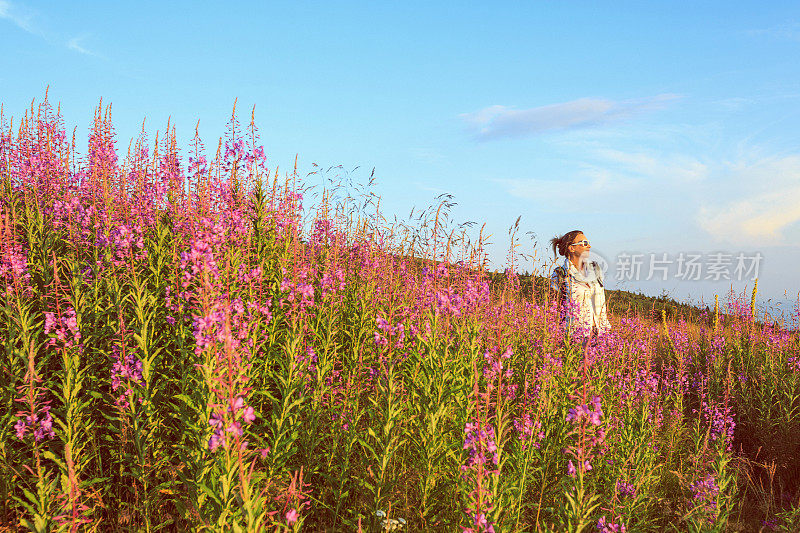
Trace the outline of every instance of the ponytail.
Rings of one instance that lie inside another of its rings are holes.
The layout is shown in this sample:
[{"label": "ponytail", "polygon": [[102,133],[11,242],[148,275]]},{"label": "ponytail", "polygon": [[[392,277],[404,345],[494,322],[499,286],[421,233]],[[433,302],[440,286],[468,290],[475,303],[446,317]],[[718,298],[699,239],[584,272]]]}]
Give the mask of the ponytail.
[{"label": "ponytail", "polygon": [[555,256],[559,255],[563,256],[567,256],[567,249],[577,235],[584,232],[580,230],[573,230],[561,236],[556,236],[550,240],[554,255]]}]

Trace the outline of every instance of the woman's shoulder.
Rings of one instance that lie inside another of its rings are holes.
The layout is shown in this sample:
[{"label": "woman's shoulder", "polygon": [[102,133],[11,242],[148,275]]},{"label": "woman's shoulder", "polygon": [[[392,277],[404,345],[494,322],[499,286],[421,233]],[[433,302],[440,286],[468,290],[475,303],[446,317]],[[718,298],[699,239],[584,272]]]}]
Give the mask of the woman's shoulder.
[{"label": "woman's shoulder", "polygon": [[567,271],[562,264],[554,268],[551,274],[551,279],[559,279],[563,278],[567,275]]}]

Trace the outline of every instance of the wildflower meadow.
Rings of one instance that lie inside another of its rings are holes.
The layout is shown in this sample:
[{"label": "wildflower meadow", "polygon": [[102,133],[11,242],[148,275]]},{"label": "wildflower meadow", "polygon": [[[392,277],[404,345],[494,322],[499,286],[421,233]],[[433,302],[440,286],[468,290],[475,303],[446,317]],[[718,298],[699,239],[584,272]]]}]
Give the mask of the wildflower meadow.
[{"label": "wildflower meadow", "polygon": [[758,293],[734,294],[700,318],[618,311],[610,313],[612,332],[593,338],[562,331],[558,306],[544,284],[516,273],[514,244],[505,273],[488,272],[482,234],[470,240],[448,219],[446,203],[432,207],[414,224],[385,219],[374,194],[333,183],[312,193],[296,170],[274,168],[260,143],[254,119],[242,126],[235,111],[221,142],[207,147],[196,134],[189,147],[178,148],[173,125],[153,139],[117,140],[108,107],[99,106],[91,123],[87,154],[80,154],[59,112],[45,100],[17,119],[0,115],[0,525],[3,531],[460,531],[464,532],[537,531],[800,531],[800,340],[796,331],[756,314]]}]

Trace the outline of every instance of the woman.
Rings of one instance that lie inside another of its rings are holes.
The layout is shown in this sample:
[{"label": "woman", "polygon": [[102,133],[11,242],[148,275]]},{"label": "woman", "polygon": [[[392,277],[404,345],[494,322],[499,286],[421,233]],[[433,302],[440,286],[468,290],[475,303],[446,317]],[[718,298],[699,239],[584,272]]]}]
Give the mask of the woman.
[{"label": "woman", "polygon": [[611,327],[607,317],[602,270],[596,262],[589,261],[588,257],[591,246],[581,230],[573,230],[560,237],[555,237],[550,240],[554,253],[565,257],[564,263],[556,268],[551,277],[551,288],[557,293],[562,306],[563,318],[568,332],[572,333],[579,329],[585,334],[606,332]]}]

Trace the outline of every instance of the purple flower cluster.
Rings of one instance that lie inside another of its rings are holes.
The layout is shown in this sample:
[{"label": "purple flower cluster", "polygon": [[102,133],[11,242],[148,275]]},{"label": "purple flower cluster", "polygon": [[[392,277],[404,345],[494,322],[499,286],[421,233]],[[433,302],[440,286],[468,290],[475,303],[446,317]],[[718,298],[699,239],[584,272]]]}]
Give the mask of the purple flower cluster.
[{"label": "purple flower cluster", "polygon": [[243,343],[250,332],[252,323],[259,315],[268,322],[272,319],[268,305],[262,305],[252,301],[245,305],[239,297],[231,302],[227,302],[223,299],[212,303],[208,312],[194,315],[192,319],[195,342],[195,353],[200,355],[207,349],[221,346],[235,353],[241,349],[245,353],[237,353],[237,359],[248,355],[250,343]]},{"label": "purple flower cluster", "polygon": [[542,365],[536,372],[536,377],[534,386],[537,396],[541,387],[541,383],[546,382],[552,377],[557,376],[563,371],[563,359],[548,352],[543,354]]},{"label": "purple flower cluster", "polygon": [[583,472],[587,472],[592,470],[592,466],[590,460],[583,460],[581,463],[580,461],[577,469],[575,465],[572,460],[569,460],[567,466],[567,474],[571,477],[577,476],[578,468],[581,468]]},{"label": "purple flower cluster", "polygon": [[542,425],[540,421],[532,421],[529,413],[525,413],[520,417],[515,419],[513,423],[514,427],[518,433],[518,439],[522,441],[522,446],[524,450],[528,445],[532,445],[535,448],[539,449],[541,445],[541,440],[544,438],[545,434],[542,430]]},{"label": "purple flower cluster", "polygon": [[124,224],[111,228],[108,236],[102,235],[98,238],[98,245],[105,247],[111,251],[111,263],[115,266],[125,265],[130,259],[138,260],[142,260],[146,258],[147,254],[146,250],[142,250],[144,247],[144,239],[141,226],[137,225],[130,227]]},{"label": "purple flower cluster", "polygon": [[344,290],[345,286],[346,286],[344,273],[342,269],[337,269],[324,272],[321,281],[321,292],[322,298],[326,298],[327,296],[336,294]]},{"label": "purple flower cluster", "polygon": [[19,439],[24,439],[29,432],[33,435],[34,440],[37,442],[47,439],[52,439],[55,435],[53,429],[53,420],[50,411],[50,405],[41,405],[36,413],[25,414],[23,411],[16,414],[19,418],[14,427],[16,435]]},{"label": "purple flower cluster", "polygon": [[318,248],[324,246],[331,246],[345,242],[346,237],[338,228],[332,220],[320,218],[314,222],[310,237],[310,242]]},{"label": "purple flower cluster", "polygon": [[570,409],[566,417],[566,421],[578,425],[585,421],[587,421],[595,426],[600,426],[602,422],[602,418],[603,414],[601,406],[601,398],[598,396],[594,396],[591,401],[591,405],[579,405],[572,409]]},{"label": "purple flower cluster", "polygon": [[394,326],[381,316],[376,319],[377,332],[376,330],[373,335],[376,346],[383,347],[387,346],[391,343],[394,348],[399,349],[403,347],[406,336],[405,330],[405,326],[401,320]]},{"label": "purple flower cluster", "polygon": [[636,490],[634,485],[621,480],[619,480],[616,485],[616,491],[620,498],[635,497]]},{"label": "purple flower cluster", "polygon": [[492,510],[491,491],[489,487],[492,478],[499,475],[498,465],[499,461],[498,448],[495,441],[495,431],[492,425],[468,422],[465,426],[463,449],[468,450],[468,457],[461,469],[466,479],[475,485],[469,495],[471,502],[467,511],[474,527],[464,529],[463,533],[494,533],[494,526],[490,523],[487,514]]},{"label": "purple flower cluster", "polygon": [[[251,406],[247,405],[243,396],[238,396],[227,404],[227,406],[212,411],[209,420],[209,425],[213,428],[213,432],[208,442],[208,447],[212,452],[217,450],[221,446],[227,449],[229,445],[228,434],[232,434],[235,438],[243,435],[243,424],[250,424],[255,421],[256,416],[254,410]],[[241,446],[246,447],[247,443],[243,442]]]},{"label": "purple flower cluster", "polygon": [[711,355],[714,359],[722,355],[726,346],[727,342],[725,337],[721,335],[716,334],[712,336],[710,341]]},{"label": "purple flower cluster", "polygon": [[119,349],[115,346],[112,348],[114,355],[114,361],[111,372],[111,381],[112,391],[117,391],[120,387],[124,387],[120,395],[116,398],[115,402],[117,406],[123,409],[127,409],[130,405],[129,398],[133,393],[135,387],[143,384],[142,367],[142,362],[128,349],[123,357],[120,357]]},{"label": "purple flower cluster", "polygon": [[293,282],[287,278],[283,279],[280,285],[280,289],[281,293],[288,293],[279,301],[282,306],[288,304],[294,309],[298,309],[302,313],[309,308],[314,306],[315,302],[315,290],[312,284],[306,281],[307,272],[301,272],[298,281]]},{"label": "purple flower cluster", "polygon": [[715,512],[717,507],[716,499],[719,494],[719,488],[713,475],[709,474],[702,479],[695,482],[690,485],[690,489],[692,493],[695,506],[710,514]]},{"label": "purple flower cluster", "polygon": [[22,281],[22,286],[27,286],[30,282],[31,276],[28,271],[27,256],[19,245],[12,245],[5,248],[2,252],[2,259],[0,259],[0,279],[4,280],[8,285],[8,290],[11,290],[11,286]]},{"label": "purple flower cluster", "polygon": [[416,293],[417,297],[416,307],[421,310],[430,308],[437,316],[460,317],[476,310],[490,301],[489,284],[480,276],[476,276],[461,266],[449,267],[442,263],[434,269],[423,267],[421,271],[421,285],[414,276],[408,275],[406,264],[391,265],[404,278],[404,282],[410,291]]},{"label": "purple flower cluster", "polygon": [[295,362],[297,366],[298,377],[301,379],[305,379],[307,389],[311,386],[317,370],[318,357],[315,351],[311,345],[307,345],[304,350],[299,352],[295,357]]},{"label": "purple flower cluster", "polygon": [[186,289],[190,287],[193,279],[200,278],[206,283],[214,282],[219,278],[220,272],[215,258],[214,249],[223,243],[225,238],[225,229],[222,224],[206,217],[199,220],[200,228],[199,236],[191,240],[189,252],[181,252],[181,267],[183,271],[182,287]]},{"label": "purple flower cluster", "polygon": [[112,174],[116,169],[118,158],[115,147],[114,133],[110,121],[102,119],[98,115],[89,136],[89,168],[91,173],[97,175],[103,174],[107,176]]},{"label": "purple flower cluster", "polygon": [[[489,464],[496,466],[498,465],[498,460],[497,447],[495,443],[495,432],[491,424],[485,424],[481,427],[478,423],[468,423],[465,425],[463,449],[468,450],[469,456],[465,465],[461,467],[462,471],[479,466],[485,466]],[[491,470],[491,465],[487,471],[491,473],[497,473],[496,470]]]},{"label": "purple flower cluster", "polygon": [[696,342],[692,342],[690,338],[688,329],[685,321],[682,317],[674,328],[669,328],[669,336],[675,349],[678,354],[690,354],[692,350],[697,351],[699,346]]},{"label": "purple flower cluster", "polygon": [[461,308],[464,301],[462,297],[451,287],[447,287],[436,292],[436,306],[435,308],[438,315],[440,313],[457,317],[461,316]]},{"label": "purple flower cluster", "polygon": [[76,244],[91,245],[100,244],[101,240],[105,239],[104,230],[108,223],[108,217],[105,212],[83,200],[78,196],[73,196],[68,199],[54,201],[51,213],[54,226],[68,228],[72,237]]},{"label": "purple flower cluster", "polygon": [[567,474],[574,478],[578,471],[586,472],[592,470],[591,460],[598,454],[604,451],[606,433],[602,425],[603,412],[601,406],[601,400],[599,396],[594,396],[589,405],[579,405],[569,411],[566,417],[567,422],[571,422],[574,427],[571,433],[579,438],[576,446],[566,448],[566,452],[572,455],[577,461],[577,467],[572,461],[568,461]]},{"label": "purple flower cluster", "polygon": [[476,514],[472,517],[473,527],[463,529],[462,533],[495,533],[494,525],[490,523],[486,514],[481,512]]},{"label": "purple flower cluster", "polygon": [[[487,282],[469,278],[461,287],[457,285],[449,285],[436,291],[434,295],[434,309],[436,313],[448,316],[459,317],[468,312],[489,301],[489,286]],[[436,271],[436,277],[429,274],[428,282],[437,278],[442,279],[450,277],[450,272],[441,265]]]},{"label": "purple flower cluster", "polygon": [[[173,314],[179,316],[183,314],[184,306],[184,302],[187,298],[188,294],[179,292],[177,296],[173,293],[174,289],[171,285],[167,285],[165,289],[165,301],[164,299],[165,307]],[[176,321],[175,317],[171,315],[166,315],[165,320],[171,325],[175,325]]]},{"label": "purple flower cluster", "polygon": [[[250,293],[263,279],[263,270],[259,267],[251,268],[241,265],[236,270],[226,261],[225,248],[245,245],[250,237],[247,220],[238,211],[233,210],[214,218],[206,217],[201,219],[190,248],[181,254],[182,280],[177,295],[171,287],[167,292],[168,308],[177,315],[191,316],[196,355],[201,356],[207,361],[209,417],[207,421],[212,430],[207,442],[208,449],[213,452],[219,449],[246,448],[247,442],[241,440],[246,426],[254,422],[256,417],[255,410],[246,403],[248,375],[257,327],[272,319],[269,302],[260,296],[245,302],[238,294]],[[172,324],[176,320],[172,317],[167,317]]]},{"label": "purple flower cluster", "polygon": [[72,307],[68,307],[62,316],[57,316],[51,312],[45,312],[44,334],[53,334],[48,341],[48,345],[53,346],[59,346],[67,349],[80,341],[81,335],[78,328],[76,312]]},{"label": "purple flower cluster", "polygon": [[605,514],[599,519],[597,524],[596,529],[602,533],[626,533],[626,527],[622,521],[612,520],[606,520]]},{"label": "purple flower cluster", "polygon": [[616,382],[622,385],[619,389],[621,398],[625,401],[633,405],[640,405],[656,398],[659,390],[660,382],[659,375],[648,369],[640,369],[633,375],[621,371],[615,373],[613,377]]},{"label": "purple flower cluster", "polygon": [[727,405],[713,405],[709,407],[705,401],[702,404],[702,409],[703,417],[709,426],[709,441],[714,442],[720,441],[726,445],[729,452],[732,448],[733,436],[736,425],[733,415],[733,410],[731,406]]},{"label": "purple flower cluster", "polygon": [[513,369],[509,366],[504,366],[504,361],[508,361],[514,353],[512,349],[509,345],[503,353],[498,356],[497,357],[495,349],[488,349],[484,354],[484,359],[486,363],[484,366],[483,371],[484,376],[490,381],[494,381],[501,376],[508,378],[513,377]]}]

